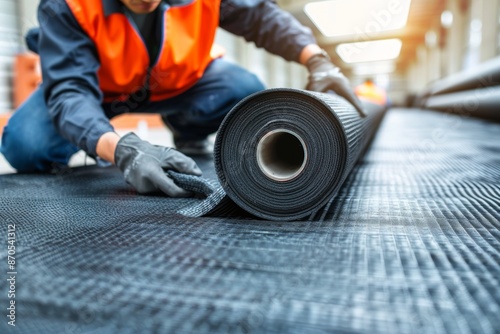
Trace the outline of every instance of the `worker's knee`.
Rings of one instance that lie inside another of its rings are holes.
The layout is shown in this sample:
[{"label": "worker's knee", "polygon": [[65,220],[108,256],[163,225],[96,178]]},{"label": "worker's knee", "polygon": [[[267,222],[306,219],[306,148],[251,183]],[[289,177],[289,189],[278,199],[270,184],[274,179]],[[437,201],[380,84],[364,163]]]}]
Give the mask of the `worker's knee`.
[{"label": "worker's knee", "polygon": [[2,135],[1,152],[12,167],[21,172],[49,171],[54,163],[61,164],[66,164],[73,153],[77,152],[77,148],[59,135],[54,126],[46,108],[40,91],[36,91],[12,116],[4,130]]},{"label": "worker's knee", "polygon": [[254,93],[265,89],[264,85],[256,75],[237,65],[220,59],[217,59],[212,62],[207,70],[206,74],[208,82],[223,91],[224,95],[236,102]]},{"label": "worker's knee", "polygon": [[227,90],[232,94],[234,99],[238,101],[254,93],[261,91],[265,89],[264,85],[256,75],[238,66],[233,66],[230,70],[226,72],[226,78]]},{"label": "worker's knee", "polygon": [[14,122],[9,122],[9,125],[5,127],[2,137],[1,152],[12,167],[19,172],[29,173],[34,172],[48,172],[56,166],[66,165],[73,154],[78,150],[77,147],[71,144],[60,137],[55,137],[45,133],[34,134],[30,132],[26,126],[20,126]]},{"label": "worker's knee", "polygon": [[8,126],[5,127],[2,137],[1,152],[12,167],[21,172],[33,172],[39,170],[40,160],[42,160],[42,153],[44,150],[44,143],[34,141],[24,130],[22,126],[21,127],[17,125],[15,119],[10,121]]},{"label": "worker's knee", "polygon": [[261,91],[265,89],[265,87],[258,77],[254,74],[247,71],[244,71],[234,78],[233,82],[238,82],[238,85],[234,85],[231,87],[237,86],[235,90],[233,87],[236,99],[240,100],[254,93]]}]

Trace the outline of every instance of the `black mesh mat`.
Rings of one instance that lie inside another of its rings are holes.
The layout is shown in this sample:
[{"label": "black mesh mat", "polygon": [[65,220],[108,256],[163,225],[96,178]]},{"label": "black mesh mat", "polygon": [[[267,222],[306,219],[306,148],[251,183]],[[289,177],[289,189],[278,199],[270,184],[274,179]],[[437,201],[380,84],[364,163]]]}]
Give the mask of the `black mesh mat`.
[{"label": "black mesh mat", "polygon": [[[272,222],[263,220],[220,218],[188,218],[175,213],[180,208],[193,204],[196,199],[168,199],[157,196],[137,196],[125,183],[116,169],[83,168],[64,171],[59,175],[0,175],[0,265],[2,276],[0,280],[0,333],[208,333],[212,332],[243,333],[332,333],[494,333],[500,331],[500,184],[500,124],[418,110],[392,110],[386,116],[370,149],[356,166],[333,202],[325,208],[317,220],[301,222]],[[16,223],[16,328],[8,327],[7,225]],[[207,177],[214,176],[210,161],[200,161]]]},{"label": "black mesh mat", "polygon": [[379,105],[364,102],[365,117],[361,117],[351,104],[335,95],[294,89],[279,88],[258,92],[240,101],[225,118],[219,129],[214,149],[214,157],[217,180],[210,180],[169,171],[170,175],[178,185],[206,198],[193,205],[183,207],[177,212],[190,217],[210,216],[251,217],[284,221],[308,219],[316,219],[318,214],[336,195],[357,161],[369,144],[384,114],[385,108]]},{"label": "black mesh mat", "polygon": [[[240,101],[225,118],[219,129],[214,151],[215,169],[221,184],[228,197],[240,207],[258,217],[266,219],[288,221],[314,217],[337,193],[375,132],[384,113],[384,108],[378,105],[364,103],[366,117],[362,118],[351,104],[333,94],[326,94],[302,90],[281,88],[267,90],[256,93]],[[294,138],[281,144],[264,144],[265,138],[274,133]],[[264,147],[273,152],[262,155]],[[284,151],[289,153],[288,158],[282,156]],[[288,168],[295,165],[292,173]]]}]

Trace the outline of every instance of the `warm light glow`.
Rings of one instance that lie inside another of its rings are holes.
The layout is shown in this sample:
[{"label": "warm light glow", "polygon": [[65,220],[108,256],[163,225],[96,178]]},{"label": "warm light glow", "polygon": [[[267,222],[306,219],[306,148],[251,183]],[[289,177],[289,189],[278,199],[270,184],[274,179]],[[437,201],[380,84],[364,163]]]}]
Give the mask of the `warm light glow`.
[{"label": "warm light glow", "polygon": [[367,62],[387,60],[391,60],[397,58],[401,52],[402,43],[400,39],[388,39],[386,40],[373,41],[365,42],[340,44],[336,49],[337,53],[344,62],[349,63]]},{"label": "warm light glow", "polygon": [[379,74],[385,74],[394,72],[396,65],[394,61],[382,61],[380,62],[376,62],[362,63],[356,64],[353,68],[353,74],[359,76],[363,76]]},{"label": "warm light glow", "polygon": [[451,11],[447,10],[441,13],[441,25],[445,28],[449,28],[452,26],[453,22],[453,15]]},{"label": "warm light glow", "polygon": [[407,21],[410,7],[411,0],[329,0],[329,1],[310,2],[303,7],[306,14],[317,27],[323,35],[330,37],[354,35],[367,39],[376,37],[378,33],[383,31],[396,30],[404,27]]}]

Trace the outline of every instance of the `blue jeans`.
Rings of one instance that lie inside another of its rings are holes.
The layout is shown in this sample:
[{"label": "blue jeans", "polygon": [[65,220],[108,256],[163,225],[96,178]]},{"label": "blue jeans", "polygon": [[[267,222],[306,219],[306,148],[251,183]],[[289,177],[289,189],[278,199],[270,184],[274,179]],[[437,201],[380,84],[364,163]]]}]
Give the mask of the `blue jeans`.
[{"label": "blue jeans", "polygon": [[[256,76],[236,65],[217,58],[209,65],[201,79],[192,87],[184,93],[167,100],[147,103],[140,111],[146,113],[161,113],[163,119],[173,131],[176,139],[183,140],[194,140],[206,138],[210,134],[216,132],[225,115],[230,111],[233,106],[243,98],[253,93],[264,89],[263,85]],[[62,137],[57,131],[49,114],[43,95],[43,90],[39,87],[12,116],[4,129],[0,151],[11,165],[20,172],[50,171],[54,166],[66,165],[73,154],[78,151],[77,147]],[[112,108],[110,104],[105,103],[101,106],[109,119],[124,112],[116,112],[117,108]]]}]

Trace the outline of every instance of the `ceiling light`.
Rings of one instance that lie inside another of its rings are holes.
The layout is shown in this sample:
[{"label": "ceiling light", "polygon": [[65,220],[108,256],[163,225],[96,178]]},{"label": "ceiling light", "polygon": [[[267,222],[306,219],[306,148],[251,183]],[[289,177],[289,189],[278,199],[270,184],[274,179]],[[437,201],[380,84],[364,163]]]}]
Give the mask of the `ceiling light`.
[{"label": "ceiling light", "polygon": [[405,27],[408,17],[411,0],[329,0],[309,3],[304,6],[304,11],[324,36],[329,37],[355,35],[362,36],[366,39],[375,37],[379,32],[399,29]]},{"label": "ceiling light", "polygon": [[452,26],[453,22],[453,15],[451,11],[447,10],[441,13],[441,23],[442,27],[446,28],[450,28]]},{"label": "ceiling light", "polygon": [[351,63],[366,62],[386,60],[396,59],[399,55],[401,51],[402,43],[400,39],[388,39],[386,40],[370,41],[366,42],[352,43],[344,43],[337,46],[336,51],[342,60],[347,63]]},{"label": "ceiling light", "polygon": [[380,74],[385,74],[394,72],[396,65],[392,59],[391,61],[372,62],[366,63],[362,63],[356,64],[353,68],[353,74],[358,76],[362,76]]}]

